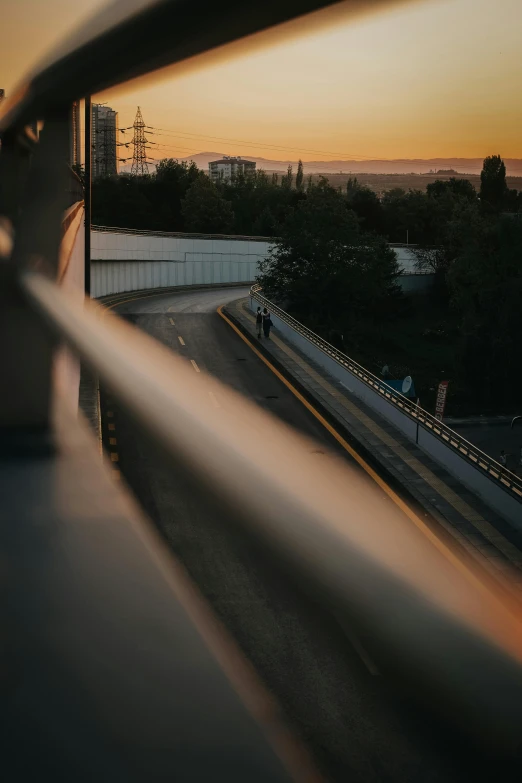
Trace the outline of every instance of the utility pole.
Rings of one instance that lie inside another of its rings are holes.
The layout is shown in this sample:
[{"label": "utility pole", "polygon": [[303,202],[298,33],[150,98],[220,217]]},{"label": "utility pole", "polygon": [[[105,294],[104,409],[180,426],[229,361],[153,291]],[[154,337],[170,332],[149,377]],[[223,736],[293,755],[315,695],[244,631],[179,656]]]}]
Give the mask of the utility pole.
[{"label": "utility pole", "polygon": [[85,105],[85,176],[84,191],[85,213],[85,235],[84,248],[85,252],[84,269],[84,288],[86,297],[90,297],[91,287],[91,191],[92,169],[92,112],[91,97],[87,96],[84,101]]},{"label": "utility pole", "polygon": [[133,143],[134,147],[131,174],[141,176],[148,174],[148,166],[146,160],[147,140],[145,137],[145,124],[142,116],[140,107],[138,106],[135,120],[133,125],[134,133]]}]

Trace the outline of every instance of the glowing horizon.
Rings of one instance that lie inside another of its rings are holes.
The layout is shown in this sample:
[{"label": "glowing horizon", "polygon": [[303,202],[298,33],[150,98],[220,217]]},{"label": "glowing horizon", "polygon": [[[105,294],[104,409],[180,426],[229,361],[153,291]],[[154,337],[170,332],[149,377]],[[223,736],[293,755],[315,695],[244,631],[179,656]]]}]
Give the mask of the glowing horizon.
[{"label": "glowing horizon", "polygon": [[[498,153],[505,158],[522,158],[522,109],[516,99],[522,74],[519,28],[522,16],[519,0],[499,0],[493,5],[487,0],[434,0],[403,5],[370,15],[338,21],[336,27],[313,32],[213,64],[211,68],[180,74],[175,80],[167,74],[153,83],[138,82],[95,96],[92,100],[109,103],[119,114],[120,127],[131,126],[138,103],[147,124],[179,136],[151,136],[163,145],[153,157],[185,157],[205,151],[282,160],[389,159],[479,158]],[[0,53],[0,73],[7,77],[1,85],[9,93],[27,69],[72,25],[104,4],[102,0],[85,0],[82,14],[69,6],[68,0],[3,0],[8,4],[2,15],[7,21],[6,40],[13,42]],[[33,57],[27,59],[20,50],[20,30]],[[24,25],[29,17],[35,21],[28,35]]]}]

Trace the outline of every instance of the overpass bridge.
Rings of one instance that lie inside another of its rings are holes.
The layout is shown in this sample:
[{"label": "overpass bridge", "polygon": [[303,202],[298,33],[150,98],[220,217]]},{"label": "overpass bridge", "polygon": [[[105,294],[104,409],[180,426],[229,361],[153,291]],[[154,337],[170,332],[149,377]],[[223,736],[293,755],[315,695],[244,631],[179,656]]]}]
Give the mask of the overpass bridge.
[{"label": "overpass bridge", "polygon": [[[237,332],[214,309],[239,292],[141,292],[115,304],[120,316],[84,297],[84,203],[78,182],[64,165],[69,145],[69,107],[74,100],[329,4],[319,2],[216,5],[178,0],[118,4],[71,40],[0,111],[1,394],[0,543],[3,584],[3,769],[6,780],[62,779],[83,781],[248,780],[409,780],[515,779],[519,772],[522,699],[522,641],[519,600],[485,570],[412,518],[356,460],[290,388],[286,374],[269,368],[282,358],[251,351],[248,312],[228,303]],[[104,456],[78,409],[79,362],[100,378]],[[296,357],[306,356],[304,339],[327,355],[329,351],[273,307],[280,346],[293,344]],[[514,503],[515,477],[496,475],[494,463],[470,466]],[[335,354],[328,357],[369,389],[373,380]],[[414,414],[380,388],[370,389],[410,423]],[[38,140],[29,127],[36,119],[46,123]],[[124,55],[133,43],[132,63]],[[431,433],[443,444],[444,431]]]}]

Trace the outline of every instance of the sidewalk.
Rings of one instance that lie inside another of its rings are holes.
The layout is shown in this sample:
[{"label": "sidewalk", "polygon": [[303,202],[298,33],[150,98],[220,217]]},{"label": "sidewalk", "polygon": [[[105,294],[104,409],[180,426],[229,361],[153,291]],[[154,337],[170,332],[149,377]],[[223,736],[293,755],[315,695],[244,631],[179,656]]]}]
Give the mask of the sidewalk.
[{"label": "sidewalk", "polygon": [[339,382],[273,331],[270,340],[257,340],[254,317],[248,308],[248,299],[244,298],[231,303],[223,310],[254,343],[270,357],[276,367],[295,383],[296,387],[313,402],[315,406],[357,445],[357,450],[385,475],[397,484],[430,516],[477,562],[513,593],[522,599],[522,533],[516,530],[442,467],[409,441],[394,427],[364,404]]}]

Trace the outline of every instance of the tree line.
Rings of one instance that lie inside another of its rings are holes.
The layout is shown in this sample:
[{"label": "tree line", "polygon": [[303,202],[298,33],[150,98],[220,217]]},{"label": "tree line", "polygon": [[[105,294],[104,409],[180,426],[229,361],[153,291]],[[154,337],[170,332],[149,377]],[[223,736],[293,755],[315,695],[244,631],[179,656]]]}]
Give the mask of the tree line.
[{"label": "tree line", "polygon": [[[96,179],[93,184],[93,222],[97,224],[158,231],[224,233],[264,236],[279,236],[288,216],[313,189],[312,177],[305,177],[301,160],[295,174],[291,165],[283,176],[259,171],[246,177],[240,175],[233,180],[213,182],[194,164],[165,159],[159,163],[154,174],[138,177],[125,174],[116,177]],[[344,191],[340,191],[349,209],[355,213],[362,229],[376,233],[391,242],[406,242],[423,245],[436,245],[445,242],[447,223],[455,211],[456,203],[479,202],[489,205],[493,211],[517,212],[522,209],[522,195],[507,188],[504,165],[499,156],[488,158],[479,195],[468,180],[454,177],[429,184],[426,191],[396,188],[386,192],[381,199],[369,188],[360,184],[355,177],[349,180]]]},{"label": "tree line", "polygon": [[[298,318],[365,360],[370,354],[386,360],[386,349],[393,353],[394,333],[404,335],[411,348],[419,348],[424,360],[434,359],[421,393],[424,399],[433,399],[437,382],[450,377],[454,412],[517,412],[521,405],[522,365],[519,358],[522,344],[522,195],[507,188],[505,164],[498,155],[484,159],[479,194],[467,180],[452,178],[429,185],[425,194],[418,191],[390,191],[380,200],[370,191],[351,179],[344,194],[330,187],[326,181],[309,189],[305,200],[299,202],[281,228],[281,237],[263,266],[260,279],[268,294],[278,298]],[[399,273],[395,256],[386,241],[400,241],[406,229],[419,245],[414,250],[419,271],[433,272],[435,281],[426,299],[402,294],[398,284]],[[439,313],[436,328],[423,328],[423,308]],[[441,369],[441,356],[451,357],[450,365]],[[406,370],[415,377],[417,370],[414,361]],[[414,324],[409,333],[403,322]],[[443,342],[451,351],[440,348]]]},{"label": "tree line", "polygon": [[[412,317],[412,298],[401,293],[396,258],[388,243],[414,243],[419,270],[433,271],[435,283],[430,295],[441,312],[441,324],[432,338],[454,342],[454,363],[447,371],[466,406],[482,411],[518,408],[522,369],[518,358],[522,336],[522,194],[507,187],[505,166],[499,155],[484,159],[479,193],[467,179],[454,177],[429,184],[426,191],[393,189],[380,197],[352,177],[344,189],[332,188],[325,177],[315,183],[305,176],[301,161],[295,174],[291,167],[281,176],[258,171],[253,175],[214,183],[196,167],[170,159],[160,162],[155,173],[141,178],[125,175],[93,182],[93,223],[148,230],[235,234],[279,238],[261,271],[260,278],[268,294],[282,303],[299,319],[348,351],[362,357],[368,346],[385,345],[395,326]],[[425,351],[437,353],[429,341]]]}]

